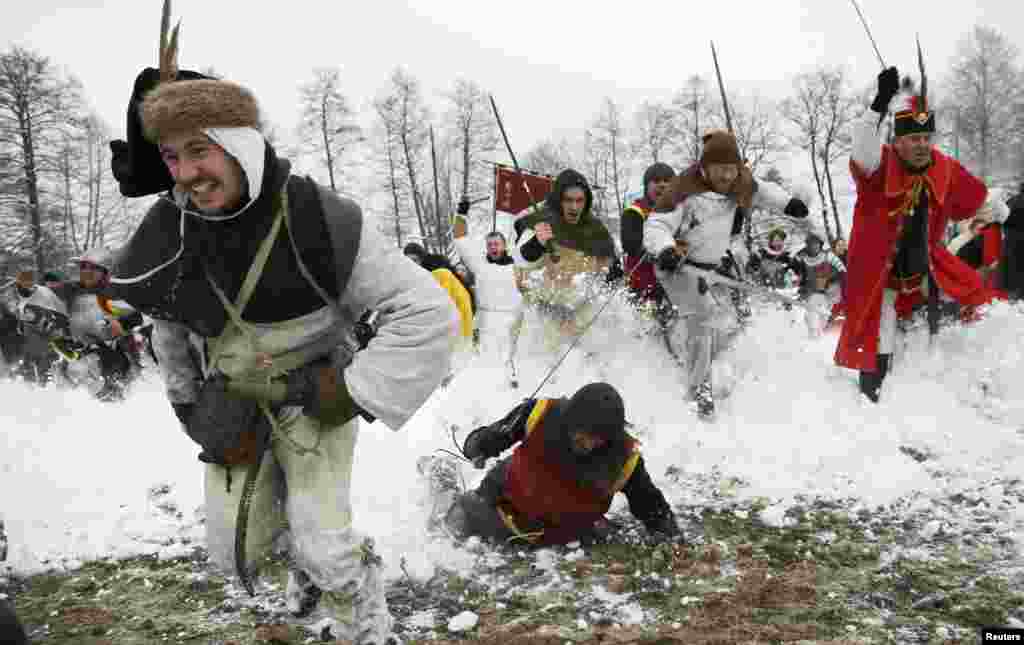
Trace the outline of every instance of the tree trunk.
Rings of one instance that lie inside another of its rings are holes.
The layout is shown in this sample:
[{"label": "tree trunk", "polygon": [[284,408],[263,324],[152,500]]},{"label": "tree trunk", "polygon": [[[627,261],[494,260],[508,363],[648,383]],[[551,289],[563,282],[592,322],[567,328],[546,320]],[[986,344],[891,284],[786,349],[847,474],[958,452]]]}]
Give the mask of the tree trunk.
[{"label": "tree trunk", "polygon": [[447,256],[447,248],[442,221],[439,184],[435,140],[432,126],[429,131],[430,136],[431,152],[433,172],[434,195],[435,195],[434,203],[435,225],[436,226],[435,235],[438,251],[440,253]]},{"label": "tree trunk", "polygon": [[829,160],[829,155],[831,146],[831,142],[826,142],[824,153],[823,165],[824,167],[825,181],[828,191],[829,202],[831,206],[836,228],[836,237],[841,240],[844,236],[838,215],[838,211],[833,182]]},{"label": "tree trunk", "polygon": [[390,132],[388,135],[388,141],[386,145],[387,159],[388,161],[390,185],[393,199],[394,217],[397,244],[401,249],[402,245],[402,236],[400,202],[397,177],[396,166],[394,159]]},{"label": "tree trunk", "polygon": [[821,174],[818,167],[817,160],[817,147],[815,139],[812,137],[810,144],[810,149],[812,165],[812,169],[818,192],[820,201],[823,205],[822,213],[824,228],[830,245],[834,240],[828,218],[827,208],[823,206],[826,203]]},{"label": "tree trunk", "polygon": [[414,208],[417,218],[421,237],[426,240],[428,236],[424,219],[414,167],[408,140],[408,134],[403,126],[400,136],[403,148],[406,168],[410,183],[410,188],[412,195]]},{"label": "tree trunk", "polygon": [[28,111],[28,106],[25,106],[25,111],[19,117],[24,158],[24,169],[26,181],[25,189],[29,210],[30,226],[32,230],[33,250],[33,256],[37,271],[41,274],[45,269],[42,245],[43,232],[41,222],[41,214],[39,200],[38,177],[35,165],[35,147],[33,127]]},{"label": "tree trunk", "polygon": [[333,192],[337,192],[334,168],[334,162],[330,142],[330,138],[328,130],[328,113],[327,96],[325,92],[321,100],[321,108],[320,112],[321,118],[321,131],[324,143],[326,163],[329,175],[330,185]]},{"label": "tree trunk", "polygon": [[468,199],[470,175],[470,127],[471,121],[467,121],[465,129],[463,132],[463,138],[462,155],[463,159],[462,180],[462,186],[461,197]]}]

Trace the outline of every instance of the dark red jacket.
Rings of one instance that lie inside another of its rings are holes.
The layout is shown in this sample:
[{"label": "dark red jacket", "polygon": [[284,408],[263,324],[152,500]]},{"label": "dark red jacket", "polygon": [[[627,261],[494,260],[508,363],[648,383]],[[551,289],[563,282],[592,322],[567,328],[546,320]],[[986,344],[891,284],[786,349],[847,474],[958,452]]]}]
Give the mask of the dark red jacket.
[{"label": "dark red jacket", "polygon": [[620,222],[620,234],[624,254],[623,271],[630,276],[629,287],[644,300],[652,300],[656,298],[659,290],[659,285],[656,277],[654,264],[649,260],[640,260],[644,257],[643,232],[645,222],[653,207],[647,199],[643,198],[635,201],[623,211]]}]

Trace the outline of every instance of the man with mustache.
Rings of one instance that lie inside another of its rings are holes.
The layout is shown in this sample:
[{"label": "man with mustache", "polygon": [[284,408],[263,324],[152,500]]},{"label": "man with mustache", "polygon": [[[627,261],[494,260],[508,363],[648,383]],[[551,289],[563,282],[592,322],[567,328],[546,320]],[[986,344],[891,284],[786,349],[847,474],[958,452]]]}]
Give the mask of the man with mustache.
[{"label": "man with mustache", "polygon": [[445,525],[459,540],[474,535],[500,544],[517,543],[540,545],[564,544],[578,540],[593,542],[616,493],[623,492],[628,498],[630,511],[657,540],[669,540],[681,536],[675,517],[662,492],[654,485],[644,465],[638,442],[625,432],[624,404],[618,392],[608,383],[589,383],[569,398],[528,399],[493,424],[476,429],[465,439],[463,453],[480,469],[486,461],[516,446],[511,456],[494,465],[476,490],[458,495],[444,518]]},{"label": "man with mustache", "polygon": [[656,211],[646,220],[644,232],[644,245],[657,264],[656,274],[682,319],[677,328],[685,333],[685,349],[689,381],[689,397],[696,405],[699,417],[708,421],[714,417],[715,405],[711,380],[711,361],[723,332],[716,331],[717,304],[703,279],[679,269],[683,261],[706,270],[716,270],[733,245],[738,247],[743,226],[742,216],[754,207],[773,210],[794,218],[807,218],[808,208],[804,202],[787,194],[777,184],[756,181],[741,156],[734,134],[723,130],[716,130],[705,134],[700,161],[673,179],[672,188],[663,194]]},{"label": "man with mustache", "polygon": [[[187,433],[200,444],[205,468],[206,541],[211,561],[249,581],[283,528],[288,527],[290,566],[287,595],[289,609],[296,615],[307,615],[321,598],[335,620],[334,636],[360,645],[396,643],[384,591],[381,563],[370,538],[354,530],[350,497],[351,475],[360,416],[399,430],[447,375],[459,323],[455,309],[437,282],[386,242],[356,203],[307,178],[296,176],[263,135],[260,108],[251,92],[239,85],[181,70],[161,56],[161,69],[145,69],[137,79],[128,114],[128,142],[112,142],[114,171],[124,194],[161,194],[116,260],[110,281],[111,292],[154,320],[153,342],[173,409]],[[359,352],[353,327],[367,309],[378,313],[376,335]]]},{"label": "man with mustache", "polygon": [[993,222],[1006,220],[1006,205],[989,201],[988,188],[957,161],[941,152],[930,143],[935,129],[935,116],[926,106],[926,96],[918,95],[909,79],[904,80],[894,116],[894,140],[891,145],[880,142],[879,126],[901,89],[899,74],[894,66],[878,74],[878,89],[872,105],[856,128],[849,167],[858,189],[848,253],[845,301],[846,316],[834,358],[838,365],[859,371],[859,391],[872,402],[878,403],[881,385],[888,371],[895,342],[897,316],[909,316],[914,308],[927,303],[933,319],[937,318],[939,290],[969,308],[988,302],[993,296],[978,274],[944,248],[943,239],[949,220],[960,221],[974,217],[980,209],[991,210]]},{"label": "man with mustache", "polygon": [[577,335],[593,319],[593,301],[605,278],[615,256],[614,243],[606,227],[592,214],[593,194],[584,176],[573,169],[566,169],[558,175],[540,210],[516,224],[521,231],[517,244],[524,274],[520,281],[527,303],[536,306],[544,321],[547,350],[554,355],[563,341]]}]

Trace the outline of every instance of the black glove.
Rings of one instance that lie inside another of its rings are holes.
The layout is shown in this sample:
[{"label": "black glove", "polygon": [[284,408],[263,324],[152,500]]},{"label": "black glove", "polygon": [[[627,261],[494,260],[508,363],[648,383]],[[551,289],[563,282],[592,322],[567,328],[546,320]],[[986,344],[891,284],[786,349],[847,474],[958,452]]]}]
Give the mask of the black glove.
[{"label": "black glove", "polygon": [[487,458],[496,456],[490,446],[490,426],[483,426],[476,429],[467,436],[464,442],[462,449],[464,456],[471,461],[474,467],[480,469],[484,467]]},{"label": "black glove", "polygon": [[893,97],[899,92],[900,80],[898,71],[896,67],[889,67],[881,72],[878,76],[878,88],[877,93],[871,105],[871,110],[880,114],[886,114],[890,103]]},{"label": "black glove", "polygon": [[681,257],[676,253],[674,248],[670,247],[665,249],[658,255],[657,262],[660,269],[666,272],[674,272],[678,267],[681,261]]},{"label": "black glove", "polygon": [[464,196],[458,203],[457,208],[457,214],[462,215],[467,215],[470,209],[470,204],[469,200]]},{"label": "black glove", "polygon": [[645,523],[645,527],[652,538],[657,537],[659,541],[670,541],[680,536],[681,532],[674,516],[672,513],[666,513]]},{"label": "black glove", "polygon": [[805,218],[809,215],[809,210],[806,204],[801,200],[797,198],[792,198],[787,204],[783,211],[785,215],[796,218]]},{"label": "black glove", "polygon": [[195,404],[189,403],[172,403],[172,407],[181,424],[187,427],[191,417],[195,408]]}]

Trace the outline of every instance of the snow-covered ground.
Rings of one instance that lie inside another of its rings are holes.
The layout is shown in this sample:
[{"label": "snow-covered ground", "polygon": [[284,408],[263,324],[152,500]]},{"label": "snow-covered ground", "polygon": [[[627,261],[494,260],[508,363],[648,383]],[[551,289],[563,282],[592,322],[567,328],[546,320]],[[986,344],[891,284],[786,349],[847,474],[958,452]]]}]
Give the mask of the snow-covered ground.
[{"label": "snow-covered ground", "polygon": [[[833,366],[834,334],[810,341],[799,312],[767,307],[759,312],[751,329],[725,357],[716,373],[720,384],[732,384],[732,395],[721,403],[717,423],[701,423],[681,399],[683,380],[656,337],[642,335],[643,328],[615,301],[576,350],[572,351],[540,396],[567,396],[587,381],[605,380],[620,388],[652,473],[676,503],[700,502],[664,475],[672,465],[688,474],[717,472],[738,482],[729,493],[740,498],[765,497],[772,503],[762,519],[777,522],[798,496],[856,499],[871,507],[922,493],[925,500],[980,487],[989,497],[1002,498],[1002,486],[986,488],[992,481],[1024,472],[1024,311],[1004,304],[993,306],[979,324],[946,328],[931,349],[923,329],[906,338],[878,406],[866,405],[857,397],[856,373]],[[102,556],[155,553],[175,556],[201,540],[202,469],[195,447],[179,427],[154,373],[123,404],[103,404],[83,392],[44,390],[13,383],[0,383],[0,510],[10,542],[8,561],[0,565],[22,575]],[[452,446],[448,429],[458,427],[460,441],[468,429],[499,418],[536,387],[549,364],[534,334],[527,332],[521,345],[519,391],[507,388],[502,366],[486,356],[475,358],[398,433],[376,423],[361,430],[352,491],[357,525],[376,538],[392,577],[401,576],[400,561],[414,575],[428,575],[436,564],[467,569],[476,556],[424,535],[424,486],[414,467],[418,457]],[[1024,516],[1015,499],[1007,523],[1014,528]],[[921,463],[905,454],[907,447],[930,457]],[[470,484],[482,473],[463,467]]]}]

